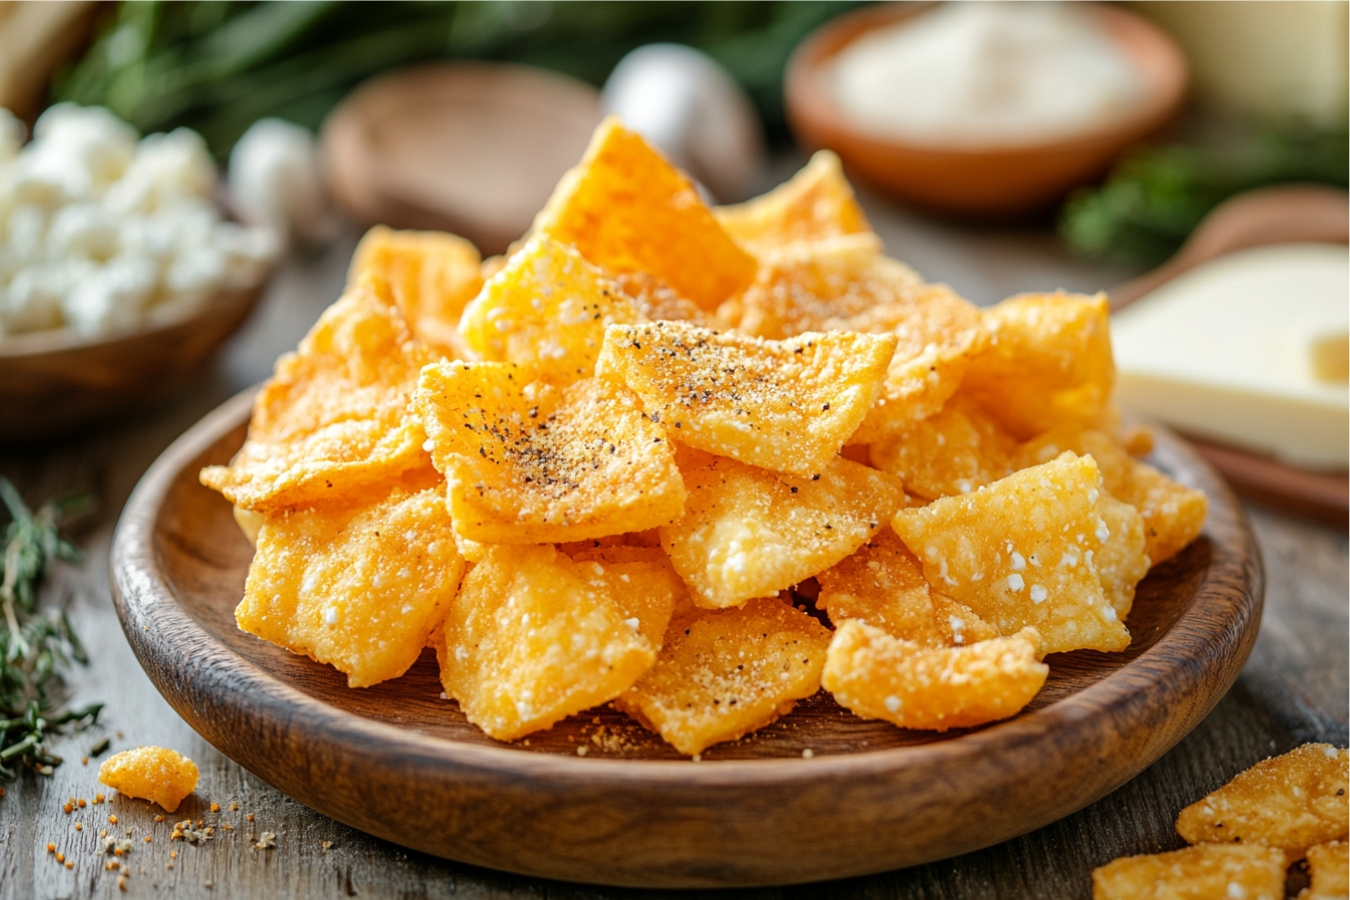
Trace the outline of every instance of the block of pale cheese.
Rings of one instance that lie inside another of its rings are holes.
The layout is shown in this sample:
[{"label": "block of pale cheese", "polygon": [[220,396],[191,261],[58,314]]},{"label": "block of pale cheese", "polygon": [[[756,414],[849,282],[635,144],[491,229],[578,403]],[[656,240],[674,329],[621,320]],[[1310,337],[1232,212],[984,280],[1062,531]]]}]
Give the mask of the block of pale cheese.
[{"label": "block of pale cheese", "polygon": [[1340,360],[1350,321],[1350,255],[1345,244],[1289,244],[1253,248],[1223,256],[1184,273],[1117,313],[1111,323],[1118,374],[1118,400],[1122,409],[1162,421],[1192,435],[1240,447],[1309,469],[1344,470],[1350,460],[1350,392]]}]

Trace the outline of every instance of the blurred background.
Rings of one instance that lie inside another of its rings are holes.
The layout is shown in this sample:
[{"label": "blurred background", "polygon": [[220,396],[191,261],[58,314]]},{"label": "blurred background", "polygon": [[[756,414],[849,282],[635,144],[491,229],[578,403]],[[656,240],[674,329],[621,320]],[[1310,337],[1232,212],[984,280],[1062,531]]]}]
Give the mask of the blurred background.
[{"label": "blurred background", "polygon": [[[69,2],[0,2],[0,119],[0,410],[0,441],[50,437],[186,381],[214,359],[213,378],[235,388],[257,381],[337,294],[354,241],[369,224],[456,231],[492,255],[520,236],[605,112],[616,112],[692,176],[712,203],[737,203],[785,181],[817,148],[835,150],[888,252],[982,305],[1023,290],[1110,290],[1117,307],[1149,295],[1214,257],[1269,244],[1345,244],[1347,171],[1347,2],[1201,2],[869,4],[850,2],[83,2]],[[1321,296],[1298,339],[1316,359],[1282,381],[1290,403],[1317,406],[1323,432],[1344,432],[1345,298],[1339,280],[1317,276],[1299,294]],[[1268,440],[1182,420],[1141,398],[1142,411],[1264,457],[1293,458]],[[1326,488],[1343,520],[1345,451],[1336,447],[1311,467],[1339,479]],[[1241,307],[1244,322],[1289,312],[1284,299]],[[1265,267],[1278,284],[1313,264],[1280,258]]]}]

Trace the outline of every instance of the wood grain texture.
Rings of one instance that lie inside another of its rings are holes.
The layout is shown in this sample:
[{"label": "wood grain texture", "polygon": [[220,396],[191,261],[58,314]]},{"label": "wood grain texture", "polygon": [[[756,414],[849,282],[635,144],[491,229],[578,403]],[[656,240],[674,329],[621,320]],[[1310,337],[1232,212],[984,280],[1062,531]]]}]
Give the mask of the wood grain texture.
[{"label": "wood grain texture", "polygon": [[[579,881],[629,885],[716,886],[805,882],[914,865],[978,849],[1055,821],[1108,793],[1166,752],[1203,718],[1235,679],[1257,635],[1263,586],[1260,564],[1245,517],[1223,483],[1177,439],[1161,438],[1156,462],[1212,497],[1205,536],[1144,581],[1129,623],[1135,640],[1124,654],[1081,652],[1052,656],[1052,677],[1026,713],[1004,724],[943,735],[900,730],[842,712],[823,691],[779,722],[746,739],[708,750],[701,764],[686,761],[623,715],[598,708],[512,746],[495,743],[465,721],[455,704],[443,701],[429,652],[403,678],[361,691],[349,690],[341,674],[241,633],[232,620],[252,552],[231,519],[228,503],[196,483],[200,466],[227,460],[242,442],[252,396],[245,392],[220,408],[171,447],[147,474],[125,509],[112,550],[113,595],[132,649],[171,705],[213,745],[286,793],[334,818],[413,849],[499,869]],[[621,734],[617,752],[593,736],[600,732]],[[803,856],[798,848],[808,840],[819,852]]]}]

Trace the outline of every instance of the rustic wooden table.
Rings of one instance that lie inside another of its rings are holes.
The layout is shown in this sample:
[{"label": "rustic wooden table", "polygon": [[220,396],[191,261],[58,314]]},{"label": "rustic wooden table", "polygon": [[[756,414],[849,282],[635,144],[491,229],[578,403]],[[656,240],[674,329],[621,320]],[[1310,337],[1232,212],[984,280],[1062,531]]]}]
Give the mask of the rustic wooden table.
[{"label": "rustic wooden table", "polygon": [[[118,513],[143,471],[174,438],[223,399],[266,376],[277,353],[293,346],[323,308],[337,296],[354,239],[352,234],[319,257],[285,264],[259,309],[208,374],[189,386],[175,404],[111,429],[43,447],[0,449],[0,468],[34,501],[77,490],[98,495],[102,510],[77,533],[88,554],[83,565],[63,568],[48,590],[68,604],[73,624],[88,646],[92,662],[73,678],[76,702],[103,700],[108,705],[97,728],[59,740],[54,749],[68,760],[49,778],[23,777],[0,800],[0,899],[118,897],[117,874],[105,870],[99,831],[132,838],[126,896],[316,898],[329,896],[515,898],[631,897],[642,892],[547,882],[484,870],[408,852],[332,821],[294,802],[216,752],[174,714],[141,671],[125,641],[111,605],[107,574],[108,549]],[[1260,508],[1249,507],[1267,570],[1266,606],[1259,641],[1239,681],[1195,732],[1135,780],[1072,817],[1008,843],[931,865],[840,882],[739,892],[754,898],[1082,898],[1090,895],[1090,869],[1117,856],[1179,847],[1172,823],[1178,810],[1259,759],[1311,740],[1347,745],[1348,556],[1346,534]],[[919,217],[866,197],[869,213],[892,253],[983,304],[1020,290],[1064,288],[1091,291],[1134,274],[1073,262],[1046,229],[975,231]],[[61,807],[71,797],[94,798],[97,759],[80,759],[105,735],[114,751],[148,743],[173,747],[192,757],[202,767],[198,792],[162,824],[146,803],[118,798],[65,815]],[[169,841],[173,820],[189,816],[216,825],[215,838],[199,846]],[[253,850],[251,835],[276,833],[276,849]],[[45,852],[52,841],[74,866],[68,870]]]}]

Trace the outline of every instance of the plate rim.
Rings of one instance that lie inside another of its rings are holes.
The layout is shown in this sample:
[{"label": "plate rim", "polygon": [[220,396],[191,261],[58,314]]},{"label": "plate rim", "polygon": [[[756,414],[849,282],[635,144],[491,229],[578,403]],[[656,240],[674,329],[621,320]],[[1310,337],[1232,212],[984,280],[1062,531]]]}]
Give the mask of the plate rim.
[{"label": "plate rim", "polygon": [[[539,783],[557,790],[593,786],[601,779],[610,789],[787,789],[897,776],[934,766],[958,766],[993,752],[1026,752],[1088,719],[1113,711],[1128,722],[1150,716],[1148,704],[1131,710],[1146,684],[1170,675],[1188,700],[1181,725],[1159,739],[1150,733],[1133,765],[1106,779],[1110,786],[1056,816],[1027,819],[1023,834],[1076,811],[1130,780],[1188,734],[1232,686],[1255,642],[1264,600],[1264,569],[1246,513],[1220,477],[1179,439],[1159,428],[1158,452],[1183,462],[1202,479],[1211,504],[1205,531],[1224,526],[1235,542],[1226,554],[1215,553],[1191,603],[1150,648],[1105,678],[1030,713],[949,739],[920,744],[802,758],[704,761],[585,758],[528,752],[511,747],[464,743],[420,734],[333,707],[261,669],[245,657],[216,642],[181,605],[167,580],[154,569],[156,525],[175,482],[193,461],[245,421],[256,386],[225,402],[173,442],[142,477],[123,510],[110,549],[110,575],[116,613],[140,665],[179,715],[210,743],[270,784],[267,775],[220,746],[193,708],[167,688],[187,688],[196,695],[216,688],[224,671],[253,699],[247,706],[287,706],[292,716],[323,725],[329,738],[354,758],[397,751],[403,758],[526,788]],[[484,859],[481,853],[449,854],[431,848],[435,854],[523,874],[609,884],[689,886],[786,884],[893,869],[894,865],[833,870],[810,877],[765,878],[727,872],[638,881],[611,871],[592,878],[550,867]],[[1221,626],[1195,627],[1204,596],[1219,591],[1218,580],[1227,583],[1237,601]],[[204,673],[196,646],[187,657],[164,645],[162,635],[186,628],[215,652],[214,673]],[[428,849],[348,819],[301,799],[319,811],[359,829],[423,851]],[[1164,652],[1203,643],[1210,635],[1209,658]],[[959,848],[949,857],[997,842]],[[1086,748],[1069,747],[1061,752],[1067,756]]]}]

